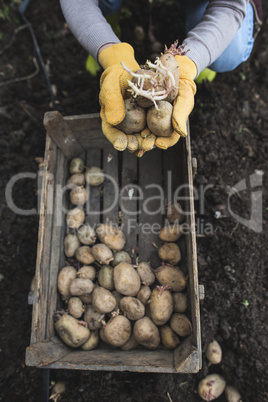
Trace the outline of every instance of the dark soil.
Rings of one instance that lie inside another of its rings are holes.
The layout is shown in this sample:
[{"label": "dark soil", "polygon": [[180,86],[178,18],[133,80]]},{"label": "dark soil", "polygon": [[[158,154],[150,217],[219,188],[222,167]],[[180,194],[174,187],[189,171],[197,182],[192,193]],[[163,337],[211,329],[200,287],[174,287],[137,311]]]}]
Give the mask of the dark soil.
[{"label": "dark soil", "polygon": [[[0,176],[0,192],[1,310],[0,401],[45,401],[44,381],[63,380],[67,382],[67,394],[62,396],[61,401],[96,401],[149,402],[168,401],[189,402],[200,401],[197,392],[197,382],[207,374],[215,372],[222,374],[229,384],[233,384],[240,390],[243,402],[262,402],[267,400],[267,284],[264,273],[268,262],[267,241],[267,207],[268,85],[268,11],[266,6],[263,28],[257,39],[251,59],[231,73],[218,74],[214,82],[198,86],[195,108],[190,118],[192,152],[198,163],[195,185],[198,190],[196,205],[199,280],[205,287],[206,296],[201,304],[202,338],[203,350],[213,338],[222,345],[223,359],[220,365],[209,367],[207,360],[203,358],[203,369],[196,375],[170,375],[160,374],[60,371],[51,371],[49,379],[45,370],[25,367],[25,349],[30,344],[31,308],[27,303],[29,289],[35,270],[39,214],[22,216],[8,208],[5,197],[5,187],[13,176],[22,172],[37,173],[39,158],[44,156],[45,132],[42,123],[44,113],[51,109],[51,99],[42,70],[32,78],[7,85],[8,81],[29,75],[36,70],[32,59],[37,55],[28,29],[22,29],[1,55],[0,66]],[[30,2],[26,15],[36,35],[45,63],[49,69],[51,82],[56,88],[57,109],[64,115],[71,115],[98,112],[99,76],[93,78],[84,70],[87,54],[64,27],[64,19],[57,1]],[[139,6],[128,1],[122,11],[122,39],[133,44],[136,48],[138,62],[143,63],[150,52],[148,39],[138,43],[134,35],[135,25],[142,25],[147,33],[149,9],[148,2],[144,2]],[[177,36],[177,25],[183,30],[181,9],[172,2],[156,1],[153,11],[156,37],[164,43],[172,43]],[[244,179],[248,186],[251,175],[260,178],[258,187],[242,191],[231,198],[231,210],[245,219],[250,219],[251,204],[256,201],[257,189],[262,197],[262,228],[257,232],[238,222],[230,213],[228,206],[228,195],[231,188]],[[16,28],[24,24],[17,10],[19,1],[1,2],[1,9],[6,12],[0,27],[0,52],[9,43]],[[30,177],[16,183],[13,190],[13,199],[18,208],[29,209],[37,208],[37,182]],[[211,225],[213,233],[204,233],[202,226]],[[203,206],[201,194],[202,189],[206,189]],[[163,20],[168,23],[164,31]],[[222,395],[218,401],[226,401]]]}]

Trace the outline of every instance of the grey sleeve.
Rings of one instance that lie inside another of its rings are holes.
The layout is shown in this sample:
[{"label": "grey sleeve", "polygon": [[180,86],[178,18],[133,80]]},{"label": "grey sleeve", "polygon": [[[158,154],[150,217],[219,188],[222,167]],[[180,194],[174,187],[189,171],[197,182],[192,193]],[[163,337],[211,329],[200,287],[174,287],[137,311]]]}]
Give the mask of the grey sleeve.
[{"label": "grey sleeve", "polygon": [[196,27],[189,32],[183,43],[186,44],[185,49],[190,51],[186,55],[195,62],[199,73],[205,68],[212,64],[223,52],[228,46],[234,37],[241,25],[245,17],[248,3],[248,0],[234,0],[230,1],[216,0],[211,0],[201,21]]},{"label": "grey sleeve", "polygon": [[61,7],[66,21],[73,34],[81,45],[97,60],[98,51],[100,47],[108,43],[120,43],[120,41],[114,33],[111,27],[107,22],[98,6],[98,0],[60,0]]},{"label": "grey sleeve", "polygon": [[[194,29],[189,32],[183,43],[187,43],[185,49],[190,51],[186,55],[197,64],[198,73],[216,60],[229,44],[235,35],[245,17],[247,5],[249,0],[211,0],[201,21]],[[98,0],[60,0],[61,7],[65,18],[72,32],[82,46],[97,60],[97,54],[100,47],[108,43],[120,43],[120,41],[114,33],[112,29],[102,14],[98,6]]]}]

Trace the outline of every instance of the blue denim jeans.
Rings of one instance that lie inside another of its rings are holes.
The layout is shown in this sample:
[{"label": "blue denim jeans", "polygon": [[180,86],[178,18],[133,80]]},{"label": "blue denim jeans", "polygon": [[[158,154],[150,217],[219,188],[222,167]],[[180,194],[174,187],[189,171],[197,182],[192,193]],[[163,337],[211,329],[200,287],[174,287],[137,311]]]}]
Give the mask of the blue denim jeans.
[{"label": "blue denim jeans", "polygon": [[[217,72],[225,72],[234,70],[238,66],[249,58],[254,44],[253,32],[254,26],[254,11],[252,6],[249,2],[247,9],[247,14],[240,28],[230,44],[214,63],[213,62],[209,68]],[[198,0],[188,0],[186,8],[186,31],[188,32],[196,26],[200,22],[208,4],[208,1]]]},{"label": "blue denim jeans", "polygon": [[[254,13],[252,5],[249,2],[246,16],[240,28],[230,44],[221,55],[209,68],[217,72],[225,72],[234,70],[240,64],[248,59],[252,50],[254,42],[253,34],[254,22]],[[200,22],[208,4],[208,0],[187,0],[186,11],[186,32],[188,32],[196,26]],[[121,0],[99,0],[99,6],[105,16],[107,16],[116,13],[121,8]],[[177,36],[175,32],[173,36]]]}]

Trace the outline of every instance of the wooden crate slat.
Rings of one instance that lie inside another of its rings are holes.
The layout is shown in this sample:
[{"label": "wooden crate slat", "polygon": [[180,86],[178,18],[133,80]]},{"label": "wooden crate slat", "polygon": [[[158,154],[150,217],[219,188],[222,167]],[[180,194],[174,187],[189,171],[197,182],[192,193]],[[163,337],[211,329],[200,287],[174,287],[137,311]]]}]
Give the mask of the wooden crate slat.
[{"label": "wooden crate slat", "polygon": [[55,182],[56,188],[54,202],[55,207],[53,213],[52,236],[51,248],[50,267],[49,273],[50,273],[49,281],[51,285],[49,286],[48,295],[47,318],[46,316],[47,324],[46,323],[47,330],[46,337],[51,338],[54,334],[54,324],[51,318],[57,309],[57,300],[58,296],[57,285],[57,279],[59,270],[63,267],[63,263],[62,259],[64,258],[63,241],[65,234],[65,217],[66,199],[69,198],[69,194],[63,194],[64,188],[66,184],[68,171],[67,161],[64,157],[63,153],[59,153],[57,161],[57,174],[55,178]]},{"label": "wooden crate slat", "polygon": [[[139,206],[141,213],[139,216],[139,261],[151,261],[153,267],[157,268],[159,261],[157,250],[152,244],[156,242],[158,238],[158,234],[157,234],[162,226],[163,220],[163,194],[161,193],[162,183],[162,151],[158,149],[154,149],[153,151],[144,154],[144,155],[139,161],[139,184],[143,192],[144,199],[146,203],[142,200],[139,202]],[[149,214],[146,210],[150,212],[154,212],[153,214]],[[147,202],[151,197],[151,201]]]},{"label": "wooden crate slat", "polygon": [[52,111],[50,112],[46,112],[44,116],[44,125],[47,131],[50,136],[60,149],[67,158],[70,158],[81,153],[84,149],[81,144],[77,139],[67,122],[63,118],[61,114],[57,111]]},{"label": "wooden crate slat", "polygon": [[69,116],[63,118],[68,124],[71,129],[76,136],[83,145],[85,149],[93,148],[98,149],[110,148],[111,146],[110,142],[107,139],[102,132],[101,123],[100,119],[99,114],[90,114],[92,115]]},{"label": "wooden crate slat", "polygon": [[122,164],[121,185],[122,189],[121,193],[122,197],[120,198],[121,212],[121,220],[122,228],[126,236],[126,240],[125,249],[129,251],[133,249],[136,251],[138,228],[138,199],[137,201],[138,192],[136,187],[138,182],[138,160],[135,154],[131,154],[126,152],[122,154]]},{"label": "wooden crate slat", "polygon": [[60,341],[60,339],[54,337],[49,340],[39,341],[41,342],[32,343],[26,350],[26,365],[30,366],[41,367],[47,366],[52,363],[58,360],[64,356],[70,354],[70,349]]},{"label": "wooden crate slat", "polygon": [[105,182],[103,188],[103,222],[105,223],[107,222],[114,223],[117,227],[118,223],[118,211],[119,187],[118,156],[118,152],[112,146],[103,150],[103,169],[106,177]]},{"label": "wooden crate slat", "polygon": [[[99,187],[95,187],[87,185],[87,187],[89,194],[89,199],[86,205],[86,221],[90,226],[95,227],[100,223],[101,219],[101,208],[102,210],[101,201],[101,191]],[[102,168],[101,162],[102,156],[102,151],[99,149],[89,149],[86,153],[86,166],[89,167],[95,166],[96,167]]]},{"label": "wooden crate slat", "polygon": [[35,302],[33,306],[32,319],[31,344],[45,339],[46,333],[46,320],[44,314],[47,315],[47,307],[49,284],[50,259],[51,247],[51,234],[53,219],[54,204],[55,180],[57,164],[57,148],[54,142],[47,135],[44,167],[44,171],[42,189],[40,204],[40,212],[39,225],[38,242],[36,266],[34,298]]},{"label": "wooden crate slat", "polygon": [[88,352],[76,350],[48,366],[50,368],[58,368],[86,370],[130,371],[135,372],[150,372],[177,373],[173,366],[173,361],[174,359],[172,351],[157,350],[153,351],[148,351],[144,349],[139,349],[132,351],[124,351],[108,349],[96,349]]}]

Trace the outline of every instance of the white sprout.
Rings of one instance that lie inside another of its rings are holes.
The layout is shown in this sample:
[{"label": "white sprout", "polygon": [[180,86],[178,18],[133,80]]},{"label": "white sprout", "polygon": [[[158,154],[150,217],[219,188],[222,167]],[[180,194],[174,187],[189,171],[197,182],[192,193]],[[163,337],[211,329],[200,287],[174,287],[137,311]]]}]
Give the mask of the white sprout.
[{"label": "white sprout", "polygon": [[[146,74],[146,69],[141,75],[131,71],[122,61],[121,63],[123,68],[133,77],[137,78],[137,84],[135,84],[128,79],[128,83],[130,88],[129,91],[135,99],[138,95],[148,99],[153,102],[157,110],[159,109],[156,103],[158,101],[164,100],[171,91],[176,85],[174,76],[170,70],[162,64],[159,58],[157,58],[156,62],[152,63],[148,59],[146,63],[151,70],[155,70],[157,79],[154,79],[150,74]],[[151,81],[152,87],[147,90],[143,89],[145,78]],[[164,86],[167,88],[156,90],[156,89],[157,86]]]}]

